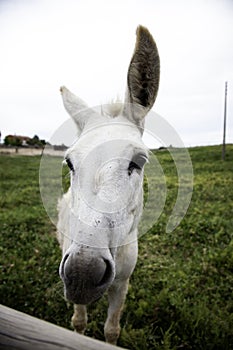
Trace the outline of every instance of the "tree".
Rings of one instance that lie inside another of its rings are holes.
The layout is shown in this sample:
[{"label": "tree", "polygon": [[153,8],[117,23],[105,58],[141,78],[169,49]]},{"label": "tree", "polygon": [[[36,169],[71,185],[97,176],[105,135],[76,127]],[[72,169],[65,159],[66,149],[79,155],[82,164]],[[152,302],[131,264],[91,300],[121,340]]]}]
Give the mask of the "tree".
[{"label": "tree", "polygon": [[9,136],[6,136],[4,140],[4,144],[8,146],[13,146],[17,147],[22,146],[22,139],[19,138],[19,137],[11,135],[7,135]]}]

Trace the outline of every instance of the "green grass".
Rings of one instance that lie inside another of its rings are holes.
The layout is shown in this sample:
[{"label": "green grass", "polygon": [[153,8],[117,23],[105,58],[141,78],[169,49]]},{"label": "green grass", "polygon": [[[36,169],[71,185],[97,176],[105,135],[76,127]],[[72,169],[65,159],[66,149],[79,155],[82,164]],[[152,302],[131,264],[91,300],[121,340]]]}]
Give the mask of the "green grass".
[{"label": "green grass", "polygon": [[[194,170],[194,190],[192,200],[186,216],[176,230],[170,233],[165,232],[166,225],[177,195],[177,178],[175,166],[168,152],[164,151],[155,153],[166,175],[167,189],[166,205],[158,221],[149,232],[139,239],[139,256],[137,266],[132,276],[121,324],[122,330],[119,345],[133,350],[156,349],[160,350],[187,349],[207,350],[212,349],[233,349],[233,236],[233,145],[227,145],[227,155],[225,163],[221,161],[221,146],[197,147],[189,150]],[[70,320],[72,313],[72,305],[66,303],[63,297],[63,288],[58,275],[58,269],[61,254],[55,235],[55,228],[47,217],[40,198],[38,181],[40,157],[9,156],[0,156],[0,223],[0,254],[1,280],[0,295],[1,303],[16,309],[65,327],[70,328]],[[89,320],[87,335],[103,340],[103,327],[106,316],[107,300],[104,296],[99,302],[89,307]]]}]

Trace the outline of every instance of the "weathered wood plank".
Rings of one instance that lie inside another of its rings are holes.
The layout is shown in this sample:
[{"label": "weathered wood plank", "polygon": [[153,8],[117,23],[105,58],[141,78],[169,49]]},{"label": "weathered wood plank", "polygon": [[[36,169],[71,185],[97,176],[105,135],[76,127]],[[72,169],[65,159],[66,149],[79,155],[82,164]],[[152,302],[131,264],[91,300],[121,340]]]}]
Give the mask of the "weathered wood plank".
[{"label": "weathered wood plank", "polygon": [[26,350],[57,350],[61,349],[74,350],[95,350],[99,349],[104,350],[109,350],[120,349],[120,348],[79,334],[36,318],[10,308],[0,305],[0,349],[15,350],[21,349]]}]

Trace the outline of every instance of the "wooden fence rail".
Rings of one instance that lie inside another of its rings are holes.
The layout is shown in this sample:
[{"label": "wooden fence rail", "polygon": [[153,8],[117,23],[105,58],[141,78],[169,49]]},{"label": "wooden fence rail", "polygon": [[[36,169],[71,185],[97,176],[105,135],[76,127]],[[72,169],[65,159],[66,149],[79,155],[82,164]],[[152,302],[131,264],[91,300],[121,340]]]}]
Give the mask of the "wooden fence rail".
[{"label": "wooden fence rail", "polygon": [[123,349],[85,336],[84,336],[63,328],[41,320],[10,308],[0,305],[0,349],[15,350],[19,349],[28,350],[61,350],[59,349],[68,350],[106,350]]}]

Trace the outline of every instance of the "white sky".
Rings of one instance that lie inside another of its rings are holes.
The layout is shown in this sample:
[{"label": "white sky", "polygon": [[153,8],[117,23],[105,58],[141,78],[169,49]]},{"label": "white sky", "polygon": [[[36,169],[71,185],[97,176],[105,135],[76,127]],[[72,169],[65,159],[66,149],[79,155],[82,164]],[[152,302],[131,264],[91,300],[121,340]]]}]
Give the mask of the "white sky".
[{"label": "white sky", "polygon": [[125,91],[128,65],[134,48],[136,27],[140,24],[148,27],[157,42],[161,61],[161,82],[158,97],[153,109],[170,123],[178,133],[186,146],[213,144],[218,144],[222,142],[224,91],[224,83],[228,80],[228,97],[227,142],[233,142],[233,1],[229,0],[108,0],[0,0],[0,128],[3,137],[10,134],[33,136],[37,134],[41,138],[49,139],[54,132],[68,117],[63,107],[59,91],[60,85],[65,85],[92,106],[107,102],[118,95],[123,99]]}]

